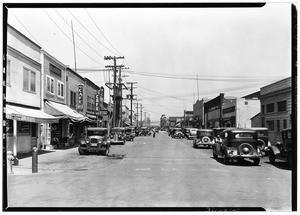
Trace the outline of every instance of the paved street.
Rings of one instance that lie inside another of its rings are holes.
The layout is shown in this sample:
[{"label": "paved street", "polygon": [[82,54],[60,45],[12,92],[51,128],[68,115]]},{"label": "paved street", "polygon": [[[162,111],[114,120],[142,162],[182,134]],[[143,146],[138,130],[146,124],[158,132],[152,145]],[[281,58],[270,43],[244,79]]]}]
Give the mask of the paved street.
[{"label": "paved street", "polygon": [[192,140],[180,139],[173,139],[162,131],[154,137],[138,137],[132,142],[128,141],[125,145],[112,145],[109,157],[93,155],[80,156],[76,148],[51,152],[39,156],[39,173],[31,174],[31,158],[20,159],[20,166],[14,167],[15,174],[8,174],[8,206],[13,207],[262,207],[269,211],[291,211],[291,172],[284,163],[279,163],[275,166],[269,164],[268,158],[263,158],[259,166],[253,166],[251,161],[245,161],[242,165],[235,164],[225,165],[220,161],[213,160],[211,149],[193,149]]}]

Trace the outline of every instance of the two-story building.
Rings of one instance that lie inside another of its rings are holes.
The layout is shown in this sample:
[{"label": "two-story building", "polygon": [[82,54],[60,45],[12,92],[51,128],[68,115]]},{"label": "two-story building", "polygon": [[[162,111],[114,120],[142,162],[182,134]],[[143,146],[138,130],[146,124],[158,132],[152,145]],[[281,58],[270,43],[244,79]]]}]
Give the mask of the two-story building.
[{"label": "two-story building", "polygon": [[272,144],[274,144],[278,141],[281,141],[280,133],[283,129],[287,128],[291,128],[292,99],[291,90],[291,77],[289,77],[261,88],[260,94],[261,112],[260,119],[261,117],[261,126],[269,128],[269,139]]},{"label": "two-story building", "polygon": [[41,129],[41,123],[57,122],[58,118],[52,116],[45,113],[41,110],[42,104],[41,100],[42,94],[42,90],[41,86],[42,80],[40,52],[41,47],[32,41],[20,32],[11,26],[7,24],[7,43],[6,68],[5,72],[6,76],[6,90],[5,107],[7,130],[6,147],[8,151],[13,151],[14,157],[19,153],[23,153],[30,152],[33,147],[40,147],[42,142]]}]

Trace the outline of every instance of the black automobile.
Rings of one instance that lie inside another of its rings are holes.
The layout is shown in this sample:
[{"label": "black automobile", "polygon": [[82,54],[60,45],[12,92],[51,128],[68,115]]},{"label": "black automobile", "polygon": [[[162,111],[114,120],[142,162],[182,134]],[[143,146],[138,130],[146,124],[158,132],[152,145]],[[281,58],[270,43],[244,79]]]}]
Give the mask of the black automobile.
[{"label": "black automobile", "polygon": [[263,155],[260,149],[258,140],[257,131],[250,129],[225,129],[220,135],[220,139],[216,141],[213,145],[213,156],[216,160],[219,156],[223,158],[224,163],[227,164],[232,160],[236,160],[239,162],[246,158],[253,160],[254,165],[259,165],[260,159]]},{"label": "black automobile", "polygon": [[110,139],[110,143],[113,144],[120,144],[125,145],[126,139],[125,128],[123,127],[116,127],[111,129]]},{"label": "black automobile", "polygon": [[175,128],[172,132],[172,133],[171,137],[174,138],[184,138],[184,135],[181,128]]},{"label": "black automobile", "polygon": [[188,139],[192,139],[196,138],[197,134],[197,130],[199,129],[196,128],[185,128],[183,134],[184,132],[185,137]]},{"label": "black automobile", "polygon": [[134,128],[130,127],[126,127],[125,130],[125,140],[128,141],[133,141],[135,137],[135,133]]},{"label": "black automobile", "polygon": [[274,164],[276,159],[283,160],[287,162],[288,162],[290,168],[292,168],[292,131],[289,127],[288,129],[281,130],[282,142],[277,142],[275,146],[271,145],[269,148],[269,160],[271,164]]},{"label": "black automobile", "polygon": [[251,129],[255,130],[256,132],[257,130],[259,145],[260,149],[266,154],[264,155],[268,155],[269,148],[271,145],[270,141],[269,140],[269,132],[268,128],[264,127],[252,127]]},{"label": "black automobile", "polygon": [[78,147],[78,151],[80,155],[86,155],[90,153],[95,153],[104,155],[108,155],[110,146],[110,142],[108,136],[108,129],[106,128],[93,127],[91,128],[87,128],[87,133],[86,138],[81,140],[80,142],[80,146]]},{"label": "black automobile", "polygon": [[196,148],[201,147],[199,146],[211,147],[215,142],[215,138],[214,133],[212,129],[198,129],[197,132],[196,138],[194,138],[193,143],[193,147]]}]

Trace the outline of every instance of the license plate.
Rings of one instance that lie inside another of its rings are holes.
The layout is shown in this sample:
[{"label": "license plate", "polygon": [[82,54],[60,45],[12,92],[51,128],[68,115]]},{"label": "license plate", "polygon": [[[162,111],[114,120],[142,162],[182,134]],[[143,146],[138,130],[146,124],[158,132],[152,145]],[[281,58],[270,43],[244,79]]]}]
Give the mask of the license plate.
[{"label": "license plate", "polygon": [[91,143],[91,146],[97,146],[97,143]]}]

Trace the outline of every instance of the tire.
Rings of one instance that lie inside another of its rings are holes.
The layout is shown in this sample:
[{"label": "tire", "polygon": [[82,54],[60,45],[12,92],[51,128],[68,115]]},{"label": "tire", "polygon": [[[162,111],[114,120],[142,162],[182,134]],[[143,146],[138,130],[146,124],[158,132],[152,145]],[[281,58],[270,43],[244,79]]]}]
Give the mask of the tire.
[{"label": "tire", "polygon": [[86,155],[87,153],[83,150],[82,150],[80,146],[78,149],[79,154],[82,155]]},{"label": "tire", "polygon": [[218,155],[213,152],[213,158],[216,159],[218,158]]},{"label": "tire", "polygon": [[272,149],[270,149],[269,154],[269,160],[271,164],[274,164],[275,163],[275,159],[276,159],[275,155]]},{"label": "tire", "polygon": [[253,161],[255,166],[258,166],[260,162],[260,158],[255,158]]},{"label": "tire", "polygon": [[224,155],[223,162],[225,165],[229,164],[229,158],[225,156]]}]

